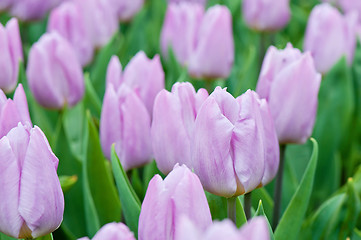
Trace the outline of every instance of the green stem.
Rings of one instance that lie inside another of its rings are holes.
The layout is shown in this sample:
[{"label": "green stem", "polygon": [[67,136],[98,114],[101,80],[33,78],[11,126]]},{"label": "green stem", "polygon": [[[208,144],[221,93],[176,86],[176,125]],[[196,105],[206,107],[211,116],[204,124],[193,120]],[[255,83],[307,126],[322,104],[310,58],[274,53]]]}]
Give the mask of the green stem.
[{"label": "green stem", "polygon": [[228,218],[231,219],[236,225],[236,198],[238,197],[230,197],[232,198],[227,198],[227,206]]},{"label": "green stem", "polygon": [[286,145],[281,143],[280,148],[280,157],[279,168],[278,173],[276,179],[274,194],[274,205],[273,218],[272,225],[274,231],[275,229],[278,224],[278,222],[280,217],[281,209],[282,189],[283,174],[284,168],[284,160]]},{"label": "green stem", "polygon": [[266,33],[260,33],[259,50],[259,73],[260,73],[262,66],[266,50],[266,44],[267,46],[266,39],[266,35],[267,37]]},{"label": "green stem", "polygon": [[252,200],[251,195],[252,197],[251,192],[244,194],[244,207],[245,205],[244,209],[247,220],[251,219],[252,216],[251,215]]}]

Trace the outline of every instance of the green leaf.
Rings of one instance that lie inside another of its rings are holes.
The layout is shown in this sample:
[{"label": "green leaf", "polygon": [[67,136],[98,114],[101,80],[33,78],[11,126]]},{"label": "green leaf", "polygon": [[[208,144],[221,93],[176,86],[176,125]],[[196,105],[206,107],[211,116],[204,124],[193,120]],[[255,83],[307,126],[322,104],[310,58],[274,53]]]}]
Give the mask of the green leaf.
[{"label": "green leaf", "polygon": [[37,238],[35,239],[38,240],[53,240],[53,237],[51,232],[50,234],[48,234],[44,236]]},{"label": "green leaf", "polygon": [[16,238],[13,238],[6,235],[0,232],[0,240],[16,240]]},{"label": "green leaf", "polygon": [[246,218],[243,206],[241,202],[240,196],[236,198],[236,226],[239,227],[240,227],[247,222],[247,218]]},{"label": "green leaf", "polygon": [[209,206],[211,213],[211,215],[213,220],[218,220],[220,221],[227,218],[227,199],[223,197],[218,196],[205,191],[205,192]]},{"label": "green leaf", "polygon": [[138,228],[138,223],[141,207],[141,203],[136,195],[134,190],[131,185],[125,172],[114,149],[114,143],[111,152],[111,158],[112,168],[118,190],[119,195],[125,219],[127,225],[133,233],[137,236]]},{"label": "green leaf", "polygon": [[262,201],[262,205],[264,205],[264,209],[267,216],[272,217],[273,212],[273,207],[274,205],[273,200],[267,191],[264,187],[260,188],[259,188],[252,191],[252,206],[256,209],[258,205],[260,200]]},{"label": "green leaf", "polygon": [[[89,204],[89,214],[95,218],[98,217],[99,222],[95,219],[91,225],[94,227],[99,225],[101,226],[109,222],[120,221],[121,215],[121,210],[120,203],[111,173],[107,167],[107,163],[102,151],[97,130],[92,120],[89,111],[87,114],[87,126],[88,124],[87,139],[86,158],[83,165],[84,175],[84,188],[87,193],[85,196],[85,205]],[[99,228],[91,229],[90,236],[93,236]],[[89,222],[93,219],[87,218]],[[94,203],[94,209],[92,208]],[[93,213],[94,210],[97,213]]]},{"label": "green leaf", "polygon": [[290,202],[279,223],[276,229],[275,233],[275,237],[277,240],[281,240],[285,239],[289,240],[296,239],[304,219],[312,191],[318,155],[318,146],[317,141],[311,138],[311,140],[313,143],[313,152],[310,161],[298,188]]},{"label": "green leaf", "polygon": [[254,216],[262,216],[266,218],[270,234],[271,240],[274,240],[274,236],[271,225],[270,224],[268,218],[265,213],[263,208],[262,201],[263,200],[259,200],[259,204]]},{"label": "green leaf", "polygon": [[102,103],[100,98],[97,93],[93,84],[89,78],[89,74],[86,73],[84,76],[85,82],[85,94],[83,102],[84,102],[85,107],[91,111],[96,117],[100,118]]},{"label": "green leaf", "polygon": [[61,185],[61,187],[64,193],[69,191],[76,183],[78,181],[78,177],[75,175],[71,176],[59,176],[59,180]]}]

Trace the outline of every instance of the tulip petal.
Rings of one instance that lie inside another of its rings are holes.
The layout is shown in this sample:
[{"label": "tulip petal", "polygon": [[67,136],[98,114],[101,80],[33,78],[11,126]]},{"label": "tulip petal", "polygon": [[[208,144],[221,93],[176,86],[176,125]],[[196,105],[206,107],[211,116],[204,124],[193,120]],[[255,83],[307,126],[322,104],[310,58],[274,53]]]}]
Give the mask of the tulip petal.
[{"label": "tulip petal", "polygon": [[107,68],[106,79],[106,85],[113,84],[114,88],[114,89],[118,89],[120,85],[122,82],[122,66],[117,56],[112,56]]},{"label": "tulip petal", "polygon": [[266,219],[263,217],[256,217],[251,219],[251,221],[241,228],[240,233],[239,235],[242,236],[242,239],[257,240],[257,239],[268,240],[270,239],[270,235],[268,225]]},{"label": "tulip petal", "polygon": [[29,113],[28,105],[25,92],[23,87],[22,84],[19,84],[15,91],[15,93],[13,99],[14,102],[19,113],[21,121],[22,122],[24,123],[27,122],[31,124],[31,121]]}]

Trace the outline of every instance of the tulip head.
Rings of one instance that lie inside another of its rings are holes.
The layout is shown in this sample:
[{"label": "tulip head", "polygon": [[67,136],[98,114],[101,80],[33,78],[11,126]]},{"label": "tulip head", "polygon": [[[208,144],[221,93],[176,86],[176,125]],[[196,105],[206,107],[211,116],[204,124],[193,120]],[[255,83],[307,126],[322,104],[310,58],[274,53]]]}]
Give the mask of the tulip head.
[{"label": "tulip head", "polygon": [[191,166],[191,139],[193,135],[194,125],[197,113],[201,105],[208,96],[206,89],[199,89],[197,93],[192,85],[188,83],[177,83],[172,86],[172,91],[162,90],[157,96],[154,104],[153,117],[151,132],[154,156],[158,167],[164,174],[168,174],[173,168],[176,163],[183,164]]},{"label": "tulip head", "polygon": [[298,49],[294,49],[290,43],[284,50],[278,50],[272,46],[267,51],[262,67],[256,90],[259,95],[268,101],[270,109],[276,128],[279,142],[282,144],[291,143],[303,143],[311,136],[316,116],[318,100],[318,95],[321,79],[321,75],[316,71],[312,57],[309,52],[302,54]]},{"label": "tulip head", "polygon": [[60,4],[63,0],[45,0],[47,1],[41,0],[13,0],[10,6],[10,14],[24,21],[40,20],[41,19],[53,8]]},{"label": "tulip head", "polygon": [[207,1],[208,0],[168,0],[168,4],[176,3],[189,2],[197,3],[203,5],[201,6],[205,6]]},{"label": "tulip head", "polygon": [[81,66],[75,54],[73,49],[67,41],[57,33],[53,32],[44,34],[37,43],[33,45],[30,51],[27,70],[27,75],[30,89],[38,103],[43,106],[48,108],[61,109],[66,105],[73,106],[82,99],[84,92],[84,80]]},{"label": "tulip head", "polygon": [[289,0],[244,0],[242,4],[242,8],[243,16],[247,25],[251,28],[260,31],[273,31],[281,29],[289,23],[291,12],[290,7]]},{"label": "tulip head", "polygon": [[65,2],[58,7],[52,10],[49,17],[48,26],[48,32],[52,32],[56,31],[71,44],[74,49],[77,56],[82,66],[84,66],[92,60],[93,54],[93,46],[91,41],[87,34],[83,16],[82,11],[79,5],[74,2],[68,1],[70,2]]},{"label": "tulip head", "polygon": [[306,51],[310,51],[314,59],[317,71],[324,73],[328,72],[341,58],[342,56],[346,56],[347,62],[350,66],[353,60],[356,44],[357,16],[357,12],[352,12],[343,16],[338,10],[327,3],[323,3],[314,7],[309,18],[305,35],[304,48]]},{"label": "tulip head", "polygon": [[138,232],[139,240],[146,240],[166,239],[173,240],[178,233],[180,220],[182,215],[186,216],[194,222],[199,229],[203,230],[211,224],[212,220],[207,200],[200,182],[197,176],[193,173],[184,165],[180,166],[176,165],[173,170],[164,180],[158,175],[154,176],[150,182],[142,205],[139,221],[139,228]]},{"label": "tulip head", "polygon": [[267,221],[264,217],[254,217],[248,222],[239,230],[230,219],[226,219],[221,222],[215,222],[202,232],[188,217],[182,216],[179,227],[181,231],[178,231],[175,240],[217,240],[221,239],[234,240],[269,240],[270,236]]},{"label": "tulip head", "polygon": [[[152,87],[152,85],[144,82],[143,85],[139,85],[129,80],[125,79],[125,73],[122,77],[121,69],[121,65],[117,57],[113,57],[108,65],[107,78],[107,87],[103,102],[100,124],[100,137],[103,150],[106,157],[110,160],[111,146],[115,142],[115,149],[119,157],[121,163],[125,170],[143,165],[150,161],[152,157],[151,142],[150,138],[151,116],[141,96],[142,92],[141,87]],[[147,81],[147,79],[139,79],[133,78],[137,81]],[[146,97],[150,92],[144,91]],[[139,67],[138,73],[143,72]],[[147,76],[151,79],[151,75]]]},{"label": "tulip head", "polygon": [[197,39],[194,51],[190,56],[188,68],[190,75],[197,78],[227,78],[231,71],[234,60],[234,45],[232,25],[232,17],[228,7],[217,5],[208,9],[202,20],[201,25],[197,34]]},{"label": "tulip head", "polygon": [[57,175],[58,159],[53,153],[45,136],[41,130],[37,127],[31,128],[28,124],[24,125],[19,122],[18,126],[10,130],[8,134],[0,139],[0,194],[3,198],[0,202],[0,231],[10,236],[17,238],[36,238],[48,234],[58,228],[63,219],[64,203],[64,199],[59,180]]},{"label": "tulip head", "polygon": [[[105,225],[100,229],[92,239],[93,240],[135,240],[134,234],[133,234],[125,224],[112,222]],[[77,240],[89,240],[89,238],[88,237],[84,237],[80,239]]]},{"label": "tulip head", "polygon": [[6,24],[5,28],[0,22],[0,73],[0,89],[8,93],[14,90],[18,81],[19,62],[23,60],[22,47],[18,23],[17,18],[13,18]]},{"label": "tulip head", "polygon": [[279,151],[275,128],[266,101],[260,99],[256,93],[250,90],[236,99],[225,90],[217,87],[214,91],[204,102],[199,110],[195,123],[193,141],[191,145],[192,151],[192,160],[194,171],[199,177],[205,189],[214,194],[227,197],[235,196],[249,192],[258,187],[267,184],[276,174],[278,168],[279,156]]},{"label": "tulip head", "polygon": [[144,4],[144,0],[120,0],[122,1],[116,0],[111,0],[113,6],[116,12],[116,14],[119,20],[123,22],[125,22],[130,21],[137,12],[142,8]]}]

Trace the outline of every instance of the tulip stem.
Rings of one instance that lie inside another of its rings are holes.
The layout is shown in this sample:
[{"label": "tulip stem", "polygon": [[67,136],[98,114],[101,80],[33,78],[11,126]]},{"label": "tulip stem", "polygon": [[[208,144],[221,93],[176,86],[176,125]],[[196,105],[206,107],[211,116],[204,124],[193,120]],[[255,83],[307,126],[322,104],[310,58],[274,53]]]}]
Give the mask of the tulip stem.
[{"label": "tulip stem", "polygon": [[227,198],[227,204],[228,218],[231,219],[236,225],[236,201],[237,197],[229,197],[231,198]]},{"label": "tulip stem", "polygon": [[251,192],[244,194],[244,209],[247,220],[251,219],[252,216],[251,215],[252,200],[251,196]]},{"label": "tulip stem", "polygon": [[278,224],[278,223],[280,216],[281,210],[282,190],[283,175],[284,167],[284,157],[286,148],[286,144],[281,144],[280,147],[280,157],[279,168],[276,179],[274,194],[274,202],[273,219],[272,224],[273,230],[275,230]]}]

